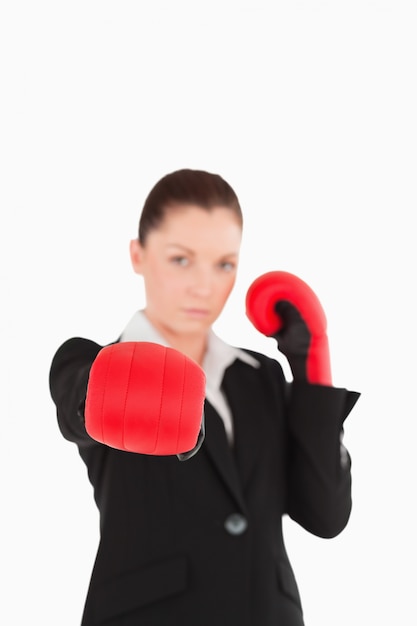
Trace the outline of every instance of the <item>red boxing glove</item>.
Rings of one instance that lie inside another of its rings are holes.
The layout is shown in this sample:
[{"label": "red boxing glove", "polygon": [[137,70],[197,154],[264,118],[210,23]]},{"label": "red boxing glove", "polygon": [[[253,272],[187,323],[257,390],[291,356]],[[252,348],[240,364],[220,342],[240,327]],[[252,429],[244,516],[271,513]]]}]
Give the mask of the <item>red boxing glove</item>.
[{"label": "red boxing glove", "polygon": [[126,451],[154,455],[178,455],[181,461],[192,456],[198,450],[204,437],[203,409],[205,393],[205,373],[197,364],[179,351],[150,342],[122,342],[105,347],[99,352],[90,370],[85,407],[85,424],[88,434],[94,439],[111,447]]},{"label": "red boxing glove", "polygon": [[326,331],[327,325],[325,314],[316,295],[306,283],[293,274],[282,271],[272,271],[257,278],[249,288],[246,298],[246,314],[257,330],[267,336],[275,338],[278,342],[278,347],[288,359],[295,380],[304,379],[313,384],[331,385],[330,356]]}]

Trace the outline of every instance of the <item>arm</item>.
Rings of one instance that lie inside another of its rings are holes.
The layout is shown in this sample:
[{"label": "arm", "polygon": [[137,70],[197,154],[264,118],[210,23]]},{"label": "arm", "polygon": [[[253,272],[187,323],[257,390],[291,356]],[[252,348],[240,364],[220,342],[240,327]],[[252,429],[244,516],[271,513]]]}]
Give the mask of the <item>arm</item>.
[{"label": "arm", "polygon": [[193,361],[178,351],[148,342],[129,342],[115,343],[103,348],[91,341],[77,338],[64,343],[54,357],[50,373],[50,387],[52,397],[57,407],[58,422],[64,437],[80,445],[92,445],[97,442],[119,450],[154,455],[177,455],[180,460],[186,460],[198,452],[204,439],[203,407],[205,388],[205,376],[203,370]]},{"label": "arm", "polygon": [[66,439],[80,445],[92,445],[96,443],[88,434],[85,428],[84,410],[88,380],[92,364],[102,347],[93,341],[81,338],[73,338],[62,344],[53,358],[49,375],[50,392],[56,407],[59,428]]},{"label": "arm", "polygon": [[351,479],[349,454],[341,445],[344,421],[358,399],[359,394],[332,387],[329,349],[326,331],[326,317],[316,294],[299,278],[286,272],[270,272],[258,278],[249,288],[246,303],[248,317],[259,331],[276,339],[279,350],[287,357],[293,376],[293,383],[289,386],[288,409],[289,450],[288,499],[288,512],[290,516],[313,534],[324,537],[331,537],[340,533],[349,519],[351,508]]},{"label": "arm", "polygon": [[288,407],[288,424],[290,439],[288,487],[288,515],[308,531],[318,536],[327,538],[334,537],[342,531],[349,519],[352,505],[351,494],[351,465],[350,458],[345,448],[341,446],[341,435],[343,431],[343,423],[357,401],[359,394],[342,389],[304,383],[292,382]]}]

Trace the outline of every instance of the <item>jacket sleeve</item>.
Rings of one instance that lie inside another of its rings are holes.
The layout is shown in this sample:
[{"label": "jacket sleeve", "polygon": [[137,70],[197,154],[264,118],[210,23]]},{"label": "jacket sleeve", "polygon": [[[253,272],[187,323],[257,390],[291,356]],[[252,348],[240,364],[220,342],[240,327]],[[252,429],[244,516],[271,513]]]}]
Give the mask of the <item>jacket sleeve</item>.
[{"label": "jacket sleeve", "polygon": [[288,425],[290,436],[288,500],[288,513],[290,517],[314,535],[326,538],[334,537],[343,530],[349,519],[352,505],[351,492],[351,461],[348,452],[342,445],[343,423],[355,404],[360,394],[345,389],[295,382],[291,384],[288,408]]},{"label": "jacket sleeve", "polygon": [[51,396],[56,406],[59,427],[64,437],[80,446],[98,445],[86,432],[84,422],[84,408],[89,374],[91,366],[102,346],[92,341],[81,338],[74,338],[65,342],[58,350],[53,358],[49,375],[49,383]]}]

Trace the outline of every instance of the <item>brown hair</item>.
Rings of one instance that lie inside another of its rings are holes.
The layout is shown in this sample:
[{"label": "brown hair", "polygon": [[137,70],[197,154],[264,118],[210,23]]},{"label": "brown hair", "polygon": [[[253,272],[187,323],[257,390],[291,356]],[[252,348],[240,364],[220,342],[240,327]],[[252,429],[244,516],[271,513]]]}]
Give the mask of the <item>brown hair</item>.
[{"label": "brown hair", "polygon": [[216,207],[224,207],[234,212],[240,224],[243,223],[242,211],[236,194],[230,185],[219,175],[200,170],[182,169],[168,174],[159,180],[151,190],[146,199],[141,214],[139,225],[139,242],[144,245],[149,232],[159,226],[163,220],[168,209],[175,208],[179,205],[195,205],[209,211]]}]

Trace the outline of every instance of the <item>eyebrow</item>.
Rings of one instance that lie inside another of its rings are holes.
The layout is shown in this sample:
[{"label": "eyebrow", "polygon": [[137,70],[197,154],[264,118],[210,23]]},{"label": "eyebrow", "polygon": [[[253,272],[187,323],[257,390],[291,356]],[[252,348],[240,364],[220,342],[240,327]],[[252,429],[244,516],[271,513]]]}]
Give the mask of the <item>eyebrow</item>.
[{"label": "eyebrow", "polygon": [[[195,255],[195,251],[181,244],[179,244],[172,242],[174,243],[169,243],[166,245],[166,249],[172,247],[181,249],[193,256]],[[220,258],[230,257],[232,256],[237,257],[239,253],[235,252],[228,252],[230,253],[226,253]]]},{"label": "eyebrow", "polygon": [[194,251],[187,247],[181,244],[179,244],[172,242],[174,243],[169,243],[165,246],[168,248],[172,247],[179,248],[185,251],[190,254],[195,254]]}]

